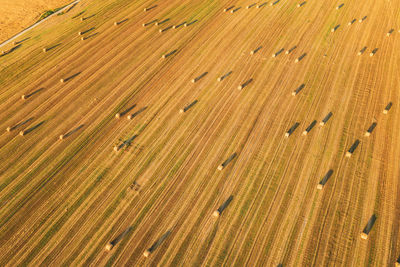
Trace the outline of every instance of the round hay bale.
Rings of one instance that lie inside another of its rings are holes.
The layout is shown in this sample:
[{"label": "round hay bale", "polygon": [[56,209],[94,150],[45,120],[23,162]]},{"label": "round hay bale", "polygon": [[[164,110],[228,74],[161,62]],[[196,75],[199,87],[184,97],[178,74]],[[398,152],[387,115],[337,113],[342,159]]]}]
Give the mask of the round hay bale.
[{"label": "round hay bale", "polygon": [[59,137],[60,140],[63,140],[64,139],[64,135],[62,133]]},{"label": "round hay bale", "polygon": [[297,4],[297,7],[300,7],[300,4]]},{"label": "round hay bale", "polygon": [[163,29],[159,29],[159,32],[162,33],[163,31]]},{"label": "round hay bale", "polygon": [[43,52],[47,52],[47,48],[43,48]]},{"label": "round hay bale", "polygon": [[117,26],[118,24],[118,22],[114,22],[114,26]]},{"label": "round hay bale", "polygon": [[370,136],[370,132],[366,131],[368,132],[365,132],[365,136],[368,137]]},{"label": "round hay bale", "polygon": [[272,54],[273,59],[275,56],[276,58],[276,54]]},{"label": "round hay bale", "polygon": [[115,116],[115,118],[119,119],[121,115],[119,114],[121,113],[117,113]]},{"label": "round hay bale", "polygon": [[322,184],[318,184],[317,187],[317,189],[322,190],[323,189],[323,185]]},{"label": "round hay bale", "polygon": [[219,217],[220,216],[220,212],[217,210],[213,212],[213,216],[215,217]]},{"label": "round hay bale", "polygon": [[291,135],[287,132],[285,134],[286,139],[287,138]]},{"label": "round hay bale", "polygon": [[166,56],[167,55],[162,55],[162,59],[163,57],[165,60]]},{"label": "round hay bale", "polygon": [[383,114],[388,114],[388,111],[385,109],[383,112]]},{"label": "round hay bale", "polygon": [[114,146],[113,150],[114,148],[114,152],[115,150],[117,153],[118,149],[118,146]]},{"label": "round hay bale", "polygon": [[83,34],[80,30],[78,33],[79,36]]},{"label": "round hay bale", "polygon": [[179,113],[184,113],[184,109],[180,109]]},{"label": "round hay bale", "polygon": [[81,40],[84,41],[85,39],[85,37],[81,37]]},{"label": "round hay bale", "polygon": [[346,157],[349,158],[352,156],[352,153],[351,153],[347,151],[346,153]]},{"label": "round hay bale", "polygon": [[222,80],[220,76],[218,79],[217,77],[217,81],[221,82],[220,81]]},{"label": "round hay bale", "polygon": [[7,127],[6,131],[9,132],[11,132],[11,127]]},{"label": "round hay bale", "polygon": [[146,25],[147,24],[143,23],[142,26],[145,27]]},{"label": "round hay bale", "polygon": [[158,26],[159,24],[159,22],[155,22],[155,25]]},{"label": "round hay bale", "polygon": [[129,120],[133,119],[132,118],[132,115],[128,115],[127,118]]},{"label": "round hay bale", "polygon": [[144,12],[148,11],[147,10],[147,8],[144,8]]},{"label": "round hay bale", "polygon": [[114,246],[110,243],[109,243],[105,246],[105,250],[107,251],[111,251],[111,250],[113,247]]},{"label": "round hay bale", "polygon": [[368,239],[368,235],[367,234],[363,232],[364,233],[360,233],[362,234],[360,235],[363,240],[364,238],[364,240]]},{"label": "round hay bale", "polygon": [[24,131],[20,131],[19,134],[20,136],[24,136],[25,134],[25,132]]},{"label": "round hay bale", "polygon": [[331,32],[334,32],[336,30],[333,28],[332,27]]},{"label": "round hay bale", "polygon": [[221,169],[222,171],[224,167],[221,165],[219,165],[217,169],[221,171]]},{"label": "round hay bale", "polygon": [[151,251],[147,250],[143,253],[143,256],[147,258],[150,254],[150,252]]},{"label": "round hay bale", "polygon": [[396,267],[400,267],[400,262],[396,262],[395,265]]},{"label": "round hay bale", "polygon": [[240,84],[238,87],[238,90],[242,90],[243,88],[242,84],[241,86]]},{"label": "round hay bale", "polygon": [[370,54],[370,58],[371,57],[375,54],[371,52]]},{"label": "round hay bale", "polygon": [[324,122],[320,122],[320,126],[324,126],[326,124]]},{"label": "round hay bale", "polygon": [[298,63],[299,61],[298,57],[295,61],[295,63]]},{"label": "round hay bale", "polygon": [[66,81],[64,79],[60,79],[60,82],[63,83]]},{"label": "round hay bale", "polygon": [[22,100],[25,100],[26,98],[25,94],[24,96],[23,94],[21,97]]},{"label": "round hay bale", "polygon": [[303,131],[302,135],[304,135],[304,136],[308,134],[308,132],[307,131]]},{"label": "round hay bale", "polygon": [[84,20],[83,16],[82,18],[81,16],[80,21],[83,22]]}]

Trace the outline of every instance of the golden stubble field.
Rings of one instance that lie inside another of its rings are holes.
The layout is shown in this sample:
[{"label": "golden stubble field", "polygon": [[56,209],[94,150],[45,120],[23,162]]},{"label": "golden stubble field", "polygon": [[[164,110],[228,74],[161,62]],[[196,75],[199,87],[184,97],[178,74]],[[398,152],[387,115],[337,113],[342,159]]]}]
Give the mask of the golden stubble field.
[{"label": "golden stubble field", "polygon": [[73,1],[67,0],[0,0],[0,42],[4,41],[36,22],[40,17],[45,10],[52,10],[64,6]]},{"label": "golden stubble field", "polygon": [[[15,47],[10,44],[0,58],[0,195],[0,265],[84,265],[117,265],[138,266],[147,265],[194,266],[203,265],[278,266],[394,266],[400,254],[399,227],[400,122],[399,103],[399,3],[386,1],[308,1],[297,8],[301,2],[289,0],[251,6],[249,1],[176,0],[158,1],[83,1],[63,16],[57,16],[22,37]],[[365,240],[360,237],[372,215],[377,218]],[[328,180],[321,182],[327,173],[331,173]],[[365,134],[374,122],[375,127]]]}]

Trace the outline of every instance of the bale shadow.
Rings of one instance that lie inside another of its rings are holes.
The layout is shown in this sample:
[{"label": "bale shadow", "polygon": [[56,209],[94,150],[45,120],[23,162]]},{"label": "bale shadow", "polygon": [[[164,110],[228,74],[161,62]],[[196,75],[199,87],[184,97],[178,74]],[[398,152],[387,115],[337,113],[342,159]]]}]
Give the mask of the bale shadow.
[{"label": "bale shadow", "polygon": [[65,13],[67,13],[73,9],[77,4],[76,2],[75,4],[74,4],[65,11]]},{"label": "bale shadow", "polygon": [[26,135],[38,128],[43,124],[45,123],[45,121],[41,121],[41,122],[26,130],[22,131],[21,131],[20,135]]},{"label": "bale shadow", "polygon": [[96,28],[94,27],[91,28],[82,32],[79,32],[79,35],[83,35],[89,32],[94,30]]},{"label": "bale shadow", "polygon": [[171,19],[169,18],[165,19],[164,20],[159,22],[158,21],[154,24],[156,25],[160,25],[165,23],[169,21]]},{"label": "bale shadow", "polygon": [[155,5],[144,9],[144,11],[149,11],[157,7],[159,5]]},{"label": "bale shadow", "polygon": [[69,137],[70,136],[81,129],[82,128],[84,127],[84,124],[79,125],[77,128],[76,128],[72,130],[64,135],[62,136],[65,138]]},{"label": "bale shadow", "polygon": [[133,105],[129,107],[125,110],[120,113],[119,113],[116,115],[123,116],[133,109],[134,108],[136,107],[136,104],[133,104]]},{"label": "bale shadow", "polygon": [[87,36],[82,37],[82,40],[86,40],[94,37],[100,33],[98,32],[96,32],[92,34]]},{"label": "bale shadow", "polygon": [[30,118],[11,127],[8,127],[7,130],[9,132],[14,130],[21,126],[22,126],[26,124],[34,119],[34,117],[30,117]]},{"label": "bale shadow", "polygon": [[43,86],[42,88],[40,88],[26,95],[24,95],[23,99],[27,99],[40,92],[45,89],[43,88]]},{"label": "bale shadow", "polygon": [[52,46],[48,48],[46,48],[46,51],[50,51],[56,48],[62,44],[60,43],[57,44]]},{"label": "bale shadow", "polygon": [[14,45],[17,45],[22,43],[32,38],[30,37],[28,37],[24,39],[19,41],[14,42]]},{"label": "bale shadow", "polygon": [[82,16],[81,21],[84,21],[91,18],[95,16],[97,14],[93,14],[87,17],[83,17]]},{"label": "bale shadow", "polygon": [[64,79],[61,79],[62,82],[67,82],[71,80],[81,74],[81,72],[77,72],[79,73],[76,73]]},{"label": "bale shadow", "polygon": [[183,26],[188,27],[192,25],[197,22],[199,21],[197,19],[191,22],[183,24],[185,25]]},{"label": "bale shadow", "polygon": [[129,20],[127,17],[126,19],[116,22],[115,21],[115,25],[119,25],[124,23]]},{"label": "bale shadow", "polygon": [[130,120],[134,118],[147,109],[147,106],[144,107],[132,114],[128,116],[129,121]]},{"label": "bale shadow", "polygon": [[72,19],[78,18],[80,16],[86,12],[84,11],[81,12],[72,17]]}]

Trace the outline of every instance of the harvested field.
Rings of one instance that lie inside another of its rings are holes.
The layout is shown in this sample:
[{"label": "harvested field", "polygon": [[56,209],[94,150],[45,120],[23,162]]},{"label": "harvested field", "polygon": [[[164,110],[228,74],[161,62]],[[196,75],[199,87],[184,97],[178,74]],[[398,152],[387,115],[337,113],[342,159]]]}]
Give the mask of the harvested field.
[{"label": "harvested field", "polygon": [[[160,1],[136,0],[83,0],[68,13],[54,17],[24,35],[18,50],[11,43],[2,49],[10,52],[0,56],[0,167],[0,266],[202,266],[393,266],[400,255],[400,144],[399,39],[397,31],[389,39],[385,36],[390,28],[399,29],[398,13],[400,1],[311,1],[297,9],[298,1],[271,1],[246,9],[253,1],[172,0]],[[359,236],[374,213],[377,219],[366,241]],[[331,33],[333,27],[366,16],[367,20]],[[96,37],[83,40],[77,33],[92,28]],[[230,196],[235,196],[216,218],[212,215]],[[357,139],[359,143],[349,159],[345,155]],[[371,135],[365,138],[365,133],[373,121],[377,123]],[[290,94],[302,84],[307,85],[294,98]],[[182,24],[186,25],[160,33],[159,29]],[[361,57],[356,54],[364,47],[368,47]],[[375,48],[379,48],[372,58],[367,55]],[[197,101],[182,114],[178,111]],[[298,122],[288,138],[284,135]],[[285,47],[275,59],[270,56]]]}]

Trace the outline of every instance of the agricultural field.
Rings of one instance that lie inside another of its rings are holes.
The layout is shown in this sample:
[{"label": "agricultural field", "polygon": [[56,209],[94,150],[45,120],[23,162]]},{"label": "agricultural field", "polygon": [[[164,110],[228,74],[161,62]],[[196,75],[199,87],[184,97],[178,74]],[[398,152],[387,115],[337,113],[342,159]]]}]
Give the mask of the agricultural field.
[{"label": "agricultural field", "polygon": [[45,11],[52,10],[62,7],[71,2],[71,0],[0,0],[0,29],[1,27],[0,36],[0,43],[5,40],[16,34],[34,23],[39,20],[41,16]]},{"label": "agricultural field", "polygon": [[268,2],[195,0],[82,0],[61,16],[55,16],[0,49],[0,108],[0,208],[0,266],[201,266],[393,266],[400,261],[400,110],[400,54],[400,1],[313,1],[281,0]]}]

